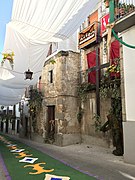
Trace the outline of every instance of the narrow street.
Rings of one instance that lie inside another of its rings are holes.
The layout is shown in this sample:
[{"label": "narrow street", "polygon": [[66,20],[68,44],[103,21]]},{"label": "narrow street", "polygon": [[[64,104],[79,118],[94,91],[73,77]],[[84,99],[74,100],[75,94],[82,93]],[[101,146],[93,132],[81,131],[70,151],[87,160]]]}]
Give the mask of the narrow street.
[{"label": "narrow street", "polygon": [[134,108],[135,96],[135,8],[135,0],[54,0],[7,0],[5,1],[0,1],[0,77],[0,180],[135,180],[135,112]]},{"label": "narrow street", "polygon": [[[135,178],[135,166],[123,162],[123,157],[121,156],[115,156],[112,154],[110,149],[101,148],[101,147],[92,146],[84,144],[80,144],[72,145],[64,147],[60,147],[53,145],[47,144],[43,144],[26,139],[19,138],[14,136],[10,135],[10,137],[13,141],[16,140],[19,142],[23,143],[37,150],[39,151],[37,152],[42,152],[67,165],[75,169],[84,173],[85,174],[89,175],[89,179],[91,179],[91,177],[102,180],[126,180],[130,179],[134,180]],[[4,177],[4,175],[2,180],[6,179]]]}]

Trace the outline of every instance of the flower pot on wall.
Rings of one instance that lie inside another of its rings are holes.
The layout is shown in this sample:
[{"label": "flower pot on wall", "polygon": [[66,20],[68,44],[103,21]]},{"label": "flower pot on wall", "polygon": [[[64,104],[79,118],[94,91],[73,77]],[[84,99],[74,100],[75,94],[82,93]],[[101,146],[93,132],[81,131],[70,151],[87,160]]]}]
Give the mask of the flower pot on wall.
[{"label": "flower pot on wall", "polygon": [[104,0],[105,6],[107,9],[109,6],[109,0]]},{"label": "flower pot on wall", "polygon": [[119,16],[119,8],[117,7],[116,6],[114,11],[115,13],[115,17],[118,18]]}]

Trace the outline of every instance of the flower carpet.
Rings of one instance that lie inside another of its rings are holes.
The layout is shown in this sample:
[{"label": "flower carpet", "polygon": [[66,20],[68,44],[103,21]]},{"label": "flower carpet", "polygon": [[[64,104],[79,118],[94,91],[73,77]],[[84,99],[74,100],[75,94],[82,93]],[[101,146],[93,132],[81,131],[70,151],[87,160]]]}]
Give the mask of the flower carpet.
[{"label": "flower carpet", "polygon": [[2,157],[4,161],[4,166],[6,167],[8,175],[6,174],[8,180],[10,179],[15,180],[23,180],[21,179],[30,180],[93,180],[97,178],[88,175],[76,170],[69,166],[64,164],[48,155],[43,153],[20,142],[12,139],[2,134],[1,136],[0,134],[0,152]]}]

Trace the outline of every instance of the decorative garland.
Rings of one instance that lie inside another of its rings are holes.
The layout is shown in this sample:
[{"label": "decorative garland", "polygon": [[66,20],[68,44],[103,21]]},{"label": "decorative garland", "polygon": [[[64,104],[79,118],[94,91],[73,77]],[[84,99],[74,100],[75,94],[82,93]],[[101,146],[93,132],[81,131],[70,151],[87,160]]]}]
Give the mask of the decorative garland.
[{"label": "decorative garland", "polygon": [[135,49],[135,46],[133,45],[128,44],[121,40],[117,35],[114,30],[113,28],[112,31],[112,32],[115,38],[122,44],[130,48],[131,48]]}]

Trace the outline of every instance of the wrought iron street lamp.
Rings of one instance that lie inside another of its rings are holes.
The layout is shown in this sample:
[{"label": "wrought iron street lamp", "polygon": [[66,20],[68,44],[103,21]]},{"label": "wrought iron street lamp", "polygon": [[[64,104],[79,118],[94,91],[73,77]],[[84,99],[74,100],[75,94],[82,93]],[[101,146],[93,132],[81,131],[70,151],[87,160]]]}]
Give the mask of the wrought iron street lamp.
[{"label": "wrought iron street lamp", "polygon": [[28,79],[32,80],[33,78],[32,79],[33,72],[31,71],[30,70],[29,68],[27,71],[25,71],[24,75],[25,73],[25,80]]}]

